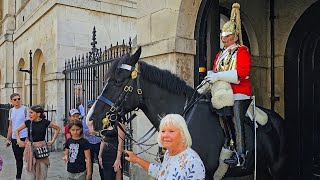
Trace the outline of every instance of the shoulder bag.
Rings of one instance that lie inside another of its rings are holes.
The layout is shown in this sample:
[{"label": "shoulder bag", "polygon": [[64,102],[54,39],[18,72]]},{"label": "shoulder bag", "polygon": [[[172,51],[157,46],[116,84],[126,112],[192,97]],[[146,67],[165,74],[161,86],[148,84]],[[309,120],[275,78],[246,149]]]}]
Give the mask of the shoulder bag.
[{"label": "shoulder bag", "polygon": [[34,157],[37,159],[41,159],[44,158],[49,157],[50,154],[49,149],[46,143],[45,145],[44,145],[40,147],[35,147],[31,144],[33,144],[32,131],[32,120],[30,123],[30,137],[31,145]]}]

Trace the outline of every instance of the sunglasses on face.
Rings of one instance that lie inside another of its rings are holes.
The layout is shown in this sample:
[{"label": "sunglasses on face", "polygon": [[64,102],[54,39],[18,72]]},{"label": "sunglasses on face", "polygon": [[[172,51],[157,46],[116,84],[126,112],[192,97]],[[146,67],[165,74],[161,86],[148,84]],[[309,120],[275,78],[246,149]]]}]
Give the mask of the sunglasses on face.
[{"label": "sunglasses on face", "polygon": [[19,102],[21,98],[16,98],[18,99],[13,99],[11,100],[15,101],[19,100]]}]

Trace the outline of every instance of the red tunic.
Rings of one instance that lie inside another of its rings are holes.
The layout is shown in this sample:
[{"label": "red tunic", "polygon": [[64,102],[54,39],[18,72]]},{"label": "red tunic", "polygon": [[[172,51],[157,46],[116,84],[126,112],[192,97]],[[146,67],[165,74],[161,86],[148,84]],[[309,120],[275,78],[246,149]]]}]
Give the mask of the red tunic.
[{"label": "red tunic", "polygon": [[[231,83],[231,86],[234,94],[244,94],[249,96],[253,95],[251,93],[251,85],[250,81],[248,77],[250,71],[251,63],[250,55],[246,46],[240,46],[236,52],[237,54],[236,69],[238,77],[240,82],[239,84],[235,84]],[[217,54],[214,61],[213,70],[216,69],[216,62],[218,58],[220,53],[218,54]]]}]

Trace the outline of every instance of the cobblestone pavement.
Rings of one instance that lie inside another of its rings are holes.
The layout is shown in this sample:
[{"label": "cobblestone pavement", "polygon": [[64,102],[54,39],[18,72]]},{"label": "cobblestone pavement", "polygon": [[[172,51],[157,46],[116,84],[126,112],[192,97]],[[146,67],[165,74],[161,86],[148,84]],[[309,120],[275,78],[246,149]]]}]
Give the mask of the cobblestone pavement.
[{"label": "cobblestone pavement", "polygon": [[[12,149],[11,147],[6,148],[5,145],[5,138],[1,136],[0,137],[0,155],[3,159],[3,168],[1,172],[0,170],[0,180],[11,180],[15,179],[16,168],[15,167],[15,161]],[[61,151],[59,152],[51,152],[50,157],[50,167],[49,167],[47,180],[62,180],[67,179],[67,176],[66,165],[62,159],[64,154],[65,153]],[[94,163],[93,180],[96,180],[100,179],[98,171],[98,165]],[[24,165],[22,180],[23,180],[24,173],[26,170]]]}]

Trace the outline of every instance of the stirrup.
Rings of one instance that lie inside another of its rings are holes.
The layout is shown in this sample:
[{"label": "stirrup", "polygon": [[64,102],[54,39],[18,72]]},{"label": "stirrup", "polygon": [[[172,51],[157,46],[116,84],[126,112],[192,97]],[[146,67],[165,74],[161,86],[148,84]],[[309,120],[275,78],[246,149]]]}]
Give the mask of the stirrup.
[{"label": "stirrup", "polygon": [[[238,167],[245,168],[246,161],[246,157],[248,152],[247,150],[245,154],[238,155],[240,154],[234,150],[234,154],[228,159],[233,159],[237,161],[237,163],[232,163],[234,164],[224,162],[227,164],[232,168],[233,167]],[[228,160],[227,158],[226,160]],[[235,158],[237,159],[234,159]]]},{"label": "stirrup", "polygon": [[241,154],[240,157],[242,158],[242,162],[240,162],[240,159],[238,153],[237,154],[238,162],[237,167],[241,167],[240,166],[243,168],[246,168],[244,167],[246,163],[246,159],[248,152],[247,150],[245,153],[246,154]]}]

